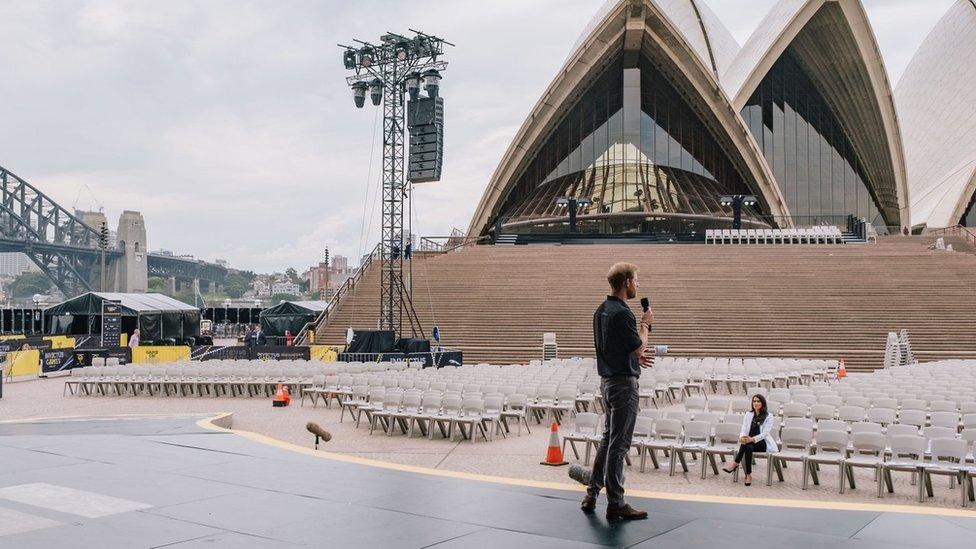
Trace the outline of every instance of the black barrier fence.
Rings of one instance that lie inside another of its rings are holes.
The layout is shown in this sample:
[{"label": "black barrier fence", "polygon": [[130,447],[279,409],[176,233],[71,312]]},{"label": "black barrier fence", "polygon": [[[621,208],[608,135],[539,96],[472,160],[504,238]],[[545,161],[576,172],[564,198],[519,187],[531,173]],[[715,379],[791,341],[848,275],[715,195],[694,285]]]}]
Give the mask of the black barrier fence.
[{"label": "black barrier fence", "polygon": [[253,325],[260,323],[260,314],[264,308],[256,307],[207,307],[202,309],[202,319],[210,320],[215,324],[242,325]]},{"label": "black barrier fence", "polygon": [[358,362],[371,363],[395,361],[424,361],[424,367],[434,367],[438,368],[462,366],[463,352],[459,350],[442,348],[431,352],[411,353],[338,353],[338,360],[344,362]]},{"label": "black barrier fence", "polygon": [[310,348],[301,346],[265,346],[255,347],[233,346],[198,346],[191,349],[191,359],[204,361],[217,359],[226,360],[311,360]]},{"label": "black barrier fence", "polygon": [[11,334],[38,335],[43,334],[43,310],[38,308],[5,308],[0,310],[0,333],[7,334]]}]

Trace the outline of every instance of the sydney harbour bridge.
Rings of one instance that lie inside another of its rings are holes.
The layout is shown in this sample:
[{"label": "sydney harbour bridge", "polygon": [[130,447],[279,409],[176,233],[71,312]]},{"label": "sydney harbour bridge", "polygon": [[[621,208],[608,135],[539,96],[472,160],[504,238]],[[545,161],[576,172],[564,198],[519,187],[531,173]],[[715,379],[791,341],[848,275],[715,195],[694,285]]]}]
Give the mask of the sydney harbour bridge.
[{"label": "sydney harbour bridge", "polygon": [[[146,228],[140,212],[126,211],[121,215],[114,245],[108,245],[102,235],[104,215],[69,211],[22,178],[0,166],[0,252],[22,252],[68,297],[89,291],[146,292],[150,275],[165,278],[172,289],[182,284],[205,285],[205,289],[213,291],[223,284],[228,270],[222,266],[188,258],[149,253],[146,244]],[[105,259],[104,287],[102,267],[103,247]]]}]

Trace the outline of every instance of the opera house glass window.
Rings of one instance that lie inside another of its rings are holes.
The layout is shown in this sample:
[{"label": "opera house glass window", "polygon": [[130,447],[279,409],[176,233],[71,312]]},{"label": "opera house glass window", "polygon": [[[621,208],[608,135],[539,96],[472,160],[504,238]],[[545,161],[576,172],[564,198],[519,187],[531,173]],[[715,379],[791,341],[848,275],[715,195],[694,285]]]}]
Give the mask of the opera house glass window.
[{"label": "opera house glass window", "polygon": [[961,220],[960,219],[960,224],[966,227],[976,227],[976,192],[974,194]]},{"label": "opera house glass window", "polygon": [[792,53],[788,49],[777,61],[748,101],[741,114],[761,149],[778,183],[792,215],[801,219],[807,216],[843,216],[854,214],[874,222],[879,222],[878,209],[868,190],[859,160],[844,132],[820,94]]},{"label": "opera house glass window", "polygon": [[[752,193],[712,135],[666,77],[645,57],[637,68],[625,68],[619,58],[605,69],[564,116],[518,176],[518,181],[501,211],[503,225],[525,228],[550,224],[565,229],[566,209],[556,204],[557,197],[573,197],[590,200],[579,211],[580,231],[605,233],[703,230],[710,226],[728,226],[731,210],[718,204],[721,194]],[[747,223],[756,218],[750,209],[743,214]]]}]

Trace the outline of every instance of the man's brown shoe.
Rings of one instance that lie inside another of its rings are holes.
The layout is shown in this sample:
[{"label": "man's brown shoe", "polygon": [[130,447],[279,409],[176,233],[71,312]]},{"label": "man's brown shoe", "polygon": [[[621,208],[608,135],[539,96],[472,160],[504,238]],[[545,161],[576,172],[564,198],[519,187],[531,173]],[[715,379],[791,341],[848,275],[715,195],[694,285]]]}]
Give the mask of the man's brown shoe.
[{"label": "man's brown shoe", "polygon": [[644,511],[640,511],[633,508],[628,504],[624,504],[623,506],[617,507],[608,507],[606,516],[608,520],[636,520],[645,519],[648,517],[648,513]]},{"label": "man's brown shoe", "polygon": [[581,510],[585,512],[589,513],[594,511],[596,506],[596,498],[588,494],[582,499],[581,505]]}]

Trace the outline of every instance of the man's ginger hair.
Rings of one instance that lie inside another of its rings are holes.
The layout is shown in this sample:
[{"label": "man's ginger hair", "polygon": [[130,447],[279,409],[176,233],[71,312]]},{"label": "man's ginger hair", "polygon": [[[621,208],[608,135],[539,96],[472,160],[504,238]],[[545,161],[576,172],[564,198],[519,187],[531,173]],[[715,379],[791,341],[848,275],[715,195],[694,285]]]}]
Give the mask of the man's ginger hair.
[{"label": "man's ginger hair", "polygon": [[626,283],[626,281],[635,277],[638,270],[637,266],[631,263],[619,262],[612,266],[607,276],[608,281],[613,291],[616,292],[620,291]]}]

